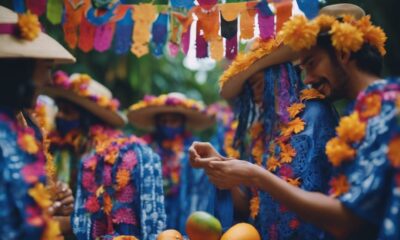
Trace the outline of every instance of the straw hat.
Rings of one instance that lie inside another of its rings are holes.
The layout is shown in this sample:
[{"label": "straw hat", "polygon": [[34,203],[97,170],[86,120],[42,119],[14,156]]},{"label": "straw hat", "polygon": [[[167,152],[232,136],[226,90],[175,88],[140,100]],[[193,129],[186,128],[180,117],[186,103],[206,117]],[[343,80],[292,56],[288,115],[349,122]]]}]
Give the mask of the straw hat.
[{"label": "straw hat", "polygon": [[51,97],[54,99],[61,98],[77,104],[112,126],[117,127],[121,127],[125,125],[127,121],[125,116],[118,111],[119,104],[118,100],[112,98],[112,93],[105,86],[91,78],[89,75],[83,74],[72,74],[69,78],[65,73],[58,71],[54,77],[54,85],[43,88],[42,93]]},{"label": "straw hat", "polygon": [[[0,5],[0,58],[23,58],[46,59],[54,60],[57,63],[74,63],[75,59],[67,50],[51,37],[37,29],[39,32],[37,37],[32,40],[24,39],[16,34],[19,30],[18,20],[19,18],[17,14],[10,10]],[[37,19],[34,19],[35,23],[37,23]]]},{"label": "straw hat", "polygon": [[[242,90],[243,84],[252,76],[256,73],[264,69],[281,63],[293,61],[297,60],[299,53],[294,51],[288,46],[281,44],[281,40],[277,39],[272,43],[267,43],[269,49],[265,50],[263,55],[255,54],[257,59],[253,62],[245,69],[241,71],[237,71],[228,76],[229,68],[222,76],[220,80],[220,95],[227,100],[235,99],[234,98],[239,95]],[[330,15],[336,17],[340,17],[344,15],[351,15],[358,19],[365,16],[365,11],[356,5],[345,3],[347,4],[335,4],[324,7],[318,12],[321,14]],[[231,66],[235,64],[234,61]],[[260,49],[256,50],[255,51],[260,51]]]},{"label": "straw hat", "polygon": [[155,123],[155,116],[161,113],[178,113],[183,114],[186,118],[186,126],[194,130],[201,130],[212,126],[215,122],[215,118],[205,113],[205,108],[202,103],[195,101],[197,100],[187,98],[184,94],[175,92],[158,96],[159,97],[151,96],[147,96],[141,101],[133,105],[129,108],[128,117],[129,121],[134,125],[140,128],[148,129],[149,130],[154,129]]}]

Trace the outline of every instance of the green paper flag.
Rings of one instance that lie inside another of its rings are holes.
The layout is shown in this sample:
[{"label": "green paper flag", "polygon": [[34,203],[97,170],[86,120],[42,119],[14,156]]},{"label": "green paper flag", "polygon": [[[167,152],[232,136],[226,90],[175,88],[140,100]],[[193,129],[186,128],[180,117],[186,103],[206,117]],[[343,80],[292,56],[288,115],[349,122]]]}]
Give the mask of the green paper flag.
[{"label": "green paper flag", "polygon": [[59,24],[61,23],[63,7],[63,1],[61,0],[48,0],[47,5],[47,14],[46,12],[47,17],[52,24]]}]

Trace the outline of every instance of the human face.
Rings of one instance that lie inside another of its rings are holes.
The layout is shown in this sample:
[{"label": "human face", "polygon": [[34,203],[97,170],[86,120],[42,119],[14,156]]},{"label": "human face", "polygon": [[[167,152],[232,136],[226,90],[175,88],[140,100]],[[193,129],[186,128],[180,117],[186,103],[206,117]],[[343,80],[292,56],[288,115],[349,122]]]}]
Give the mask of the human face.
[{"label": "human face", "polygon": [[42,89],[45,85],[49,85],[51,82],[51,70],[53,66],[53,61],[47,60],[37,60],[35,66],[35,68],[33,74],[33,79],[32,77],[35,87],[35,96],[38,96],[40,89]]},{"label": "human face", "polygon": [[301,66],[305,73],[304,83],[310,85],[326,96],[329,99],[333,101],[338,100],[346,96],[346,87],[349,82],[349,76],[346,72],[345,67],[343,63],[337,54],[335,56],[331,57],[327,51],[323,49],[318,47],[311,48],[313,49],[303,51],[300,56]]},{"label": "human face", "polygon": [[162,114],[161,114],[156,117],[157,121],[157,123],[161,126],[163,126],[171,128],[178,128],[184,125],[184,118],[181,114],[175,113],[164,113]]}]

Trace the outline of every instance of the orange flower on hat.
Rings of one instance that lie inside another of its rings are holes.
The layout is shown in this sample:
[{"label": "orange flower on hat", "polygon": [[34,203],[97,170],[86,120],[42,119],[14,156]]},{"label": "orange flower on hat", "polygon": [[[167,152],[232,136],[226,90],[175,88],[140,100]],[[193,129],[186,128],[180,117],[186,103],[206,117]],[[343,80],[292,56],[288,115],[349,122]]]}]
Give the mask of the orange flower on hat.
[{"label": "orange flower on hat", "polygon": [[292,104],[289,108],[288,106],[287,110],[291,119],[295,118],[297,115],[298,114],[305,108],[305,105],[302,103],[296,103]]},{"label": "orange flower on hat", "polygon": [[387,152],[388,158],[389,160],[394,167],[400,167],[400,136],[398,136],[391,140],[388,146],[388,154]]},{"label": "orange flower on hat", "polygon": [[370,20],[370,16],[369,15],[361,18],[357,23],[358,28],[360,29],[363,34],[364,41],[377,48],[382,56],[386,55],[386,51],[384,47],[387,37],[382,28],[375,26],[373,26]]},{"label": "orange flower on hat", "polygon": [[31,41],[37,38],[41,30],[40,23],[37,16],[35,14],[31,14],[29,11],[25,14],[20,14],[18,20],[18,24],[21,36],[25,39]]},{"label": "orange flower on hat", "polygon": [[305,126],[305,122],[300,118],[298,117],[288,123],[281,131],[283,136],[289,136],[293,133],[297,134],[298,133],[304,130]]},{"label": "orange flower on hat", "polygon": [[338,197],[345,193],[347,193],[349,190],[350,186],[348,182],[347,177],[343,175],[340,175],[337,177],[332,178],[329,184],[331,185],[330,195],[334,197]]},{"label": "orange flower on hat", "polygon": [[312,20],[314,21],[320,26],[321,30],[327,30],[331,28],[332,24],[336,21],[335,17],[328,15],[323,14]]},{"label": "orange flower on hat", "polygon": [[37,183],[33,188],[29,189],[28,193],[35,201],[41,208],[47,208],[51,206],[52,204],[51,197],[48,191],[42,183]]},{"label": "orange flower on hat", "polygon": [[284,43],[289,46],[295,51],[299,51],[303,49],[308,49],[315,45],[317,36],[320,30],[319,26],[313,22],[309,22],[306,17],[302,15],[297,15],[299,16],[295,16],[284,24],[279,34],[282,38]]},{"label": "orange flower on hat", "polygon": [[363,38],[363,34],[357,27],[352,25],[349,23],[343,23],[335,22],[332,26],[330,32],[329,32],[332,36],[331,35],[332,44],[337,50],[342,51],[346,53],[353,52],[357,52],[362,46],[364,41]]},{"label": "orange flower on hat", "polygon": [[119,169],[117,173],[116,180],[118,185],[118,189],[122,189],[124,187],[129,183],[130,179],[130,171],[126,169]]},{"label": "orange flower on hat", "polygon": [[325,97],[324,95],[314,88],[309,88],[311,89],[305,89],[301,91],[300,96],[300,100],[302,101],[314,99],[324,99]]},{"label": "orange flower on hat", "polygon": [[257,197],[253,197],[250,201],[250,210],[251,214],[250,214],[253,219],[258,215],[259,209],[259,204],[260,200],[258,196]]},{"label": "orange flower on hat", "polygon": [[325,152],[328,157],[328,158],[332,165],[336,167],[341,165],[343,161],[349,160],[353,159],[356,153],[354,149],[349,146],[348,144],[337,137],[336,137],[334,138],[333,138],[327,142]]},{"label": "orange flower on hat", "polygon": [[269,157],[267,161],[267,170],[270,171],[275,171],[279,166],[280,168],[281,164],[276,158],[272,156],[273,157]]},{"label": "orange flower on hat", "polygon": [[357,142],[364,138],[365,134],[366,124],[363,122],[361,122],[357,111],[348,116],[340,118],[339,126],[336,129],[339,139],[340,137],[343,141],[347,141],[351,143]]},{"label": "orange flower on hat", "polygon": [[368,94],[370,95],[366,96],[363,102],[362,110],[361,108],[360,111],[360,117],[363,119],[367,119],[375,116],[379,114],[381,110],[381,103],[382,99],[380,95],[378,94]]}]

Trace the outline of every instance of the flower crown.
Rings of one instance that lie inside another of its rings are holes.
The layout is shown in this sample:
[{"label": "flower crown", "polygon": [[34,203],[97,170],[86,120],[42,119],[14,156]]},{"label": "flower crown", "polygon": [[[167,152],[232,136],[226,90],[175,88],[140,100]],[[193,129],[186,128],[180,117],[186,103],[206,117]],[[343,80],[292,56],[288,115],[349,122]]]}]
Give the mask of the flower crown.
[{"label": "flower crown", "polygon": [[150,95],[146,95],[143,100],[138,102],[139,103],[133,104],[130,108],[130,110],[137,110],[149,107],[160,106],[168,106],[181,107],[198,111],[205,111],[205,109],[204,105],[197,101],[193,99],[185,98],[181,98],[165,94],[163,94],[159,96],[158,97]]},{"label": "flower crown", "polygon": [[15,36],[23,39],[32,41],[32,40],[36,39],[41,31],[41,26],[37,15],[33,14],[28,11],[27,13],[18,15],[18,22],[16,23],[0,23],[0,34],[11,34]]},{"label": "flower crown", "polygon": [[349,15],[345,15],[339,20],[332,16],[325,15],[321,15],[309,21],[305,16],[298,15],[287,21],[278,35],[282,38],[284,43],[296,51],[307,49],[309,49],[316,44],[318,35],[325,32],[330,33],[332,45],[335,49],[346,53],[359,51],[364,43],[367,43],[376,48],[383,57],[387,53],[384,46],[387,39],[386,35],[380,27],[372,25],[369,15],[365,16],[358,20]]},{"label": "flower crown", "polygon": [[95,102],[100,106],[109,109],[113,111],[117,111],[120,104],[118,100],[114,98],[110,98],[106,96],[101,95],[97,95],[89,91],[90,81],[93,81],[89,75],[85,74],[79,74],[72,80],[66,73],[61,71],[57,71],[54,75],[53,80],[54,86],[62,88],[74,92],[80,96],[85,97]]},{"label": "flower crown", "polygon": [[227,70],[222,74],[219,80],[219,85],[221,89],[227,81],[232,77],[245,70],[249,68],[252,64],[266,55],[271,53],[274,50],[280,45],[281,41],[277,39],[272,39],[265,41],[257,41],[255,45],[258,45],[249,52],[245,54],[238,54]]}]

